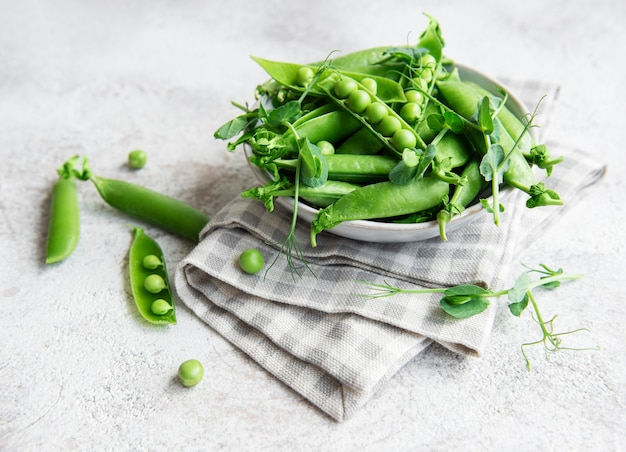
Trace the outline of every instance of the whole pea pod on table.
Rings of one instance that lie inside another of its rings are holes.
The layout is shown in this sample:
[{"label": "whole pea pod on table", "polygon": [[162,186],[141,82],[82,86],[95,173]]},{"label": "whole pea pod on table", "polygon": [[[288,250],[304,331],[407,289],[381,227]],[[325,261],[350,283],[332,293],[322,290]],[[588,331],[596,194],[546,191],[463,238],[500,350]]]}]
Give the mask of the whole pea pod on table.
[{"label": "whole pea pod on table", "polygon": [[121,212],[132,217],[146,222],[178,236],[198,243],[200,232],[209,221],[209,217],[200,210],[189,204],[148,188],[126,181],[98,176],[92,172],[87,158],[75,156],[66,162],[64,167],[71,178],[83,181],[91,181],[101,197],[107,204]]},{"label": "whole pea pod on table", "polygon": [[77,246],[80,236],[80,211],[75,178],[71,170],[72,161],[58,169],[59,179],[55,183],[52,190],[49,215],[46,248],[46,263],[51,264],[59,262],[70,256]]}]

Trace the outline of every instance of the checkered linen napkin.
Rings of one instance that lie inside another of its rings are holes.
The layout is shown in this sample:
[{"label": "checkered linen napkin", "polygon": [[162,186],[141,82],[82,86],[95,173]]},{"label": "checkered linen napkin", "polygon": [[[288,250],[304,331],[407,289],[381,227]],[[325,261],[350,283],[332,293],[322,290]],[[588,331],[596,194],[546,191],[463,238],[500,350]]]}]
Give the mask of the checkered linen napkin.
[{"label": "checkered linen napkin", "polygon": [[[177,267],[174,285],[181,300],[205,322],[274,375],[337,421],[346,420],[405,364],[434,341],[458,353],[479,356],[486,347],[497,307],[495,303],[482,314],[463,320],[454,320],[441,311],[438,302],[440,295],[398,295],[381,299],[363,297],[370,289],[359,281],[415,288],[437,287],[482,281],[492,287],[503,287],[516,246],[538,226],[545,227],[564,207],[545,207],[529,210],[523,205],[525,197],[515,193],[507,197],[500,227],[496,227],[488,214],[449,234],[447,243],[437,238],[413,243],[383,244],[354,241],[325,232],[319,235],[317,248],[309,247],[309,225],[301,221],[295,233],[313,272],[302,271],[301,277],[293,275],[282,255],[266,274],[247,275],[237,265],[239,253],[256,246],[270,263],[290,229],[291,213],[277,203],[275,212],[268,213],[262,202],[236,198],[215,215],[202,234],[202,241]],[[605,168],[582,152],[551,145],[552,155],[565,155],[565,161],[556,167],[548,185],[559,193],[568,205],[575,203],[577,193],[600,177]],[[509,89],[533,106],[544,93],[553,101],[557,92],[556,87],[532,83],[509,83]],[[543,101],[542,124],[551,103]]]}]

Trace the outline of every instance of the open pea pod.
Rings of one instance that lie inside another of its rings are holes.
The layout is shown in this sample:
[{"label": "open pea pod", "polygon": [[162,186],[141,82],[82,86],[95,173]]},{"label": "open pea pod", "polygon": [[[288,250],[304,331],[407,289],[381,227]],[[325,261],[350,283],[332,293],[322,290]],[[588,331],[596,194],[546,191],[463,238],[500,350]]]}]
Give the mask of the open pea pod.
[{"label": "open pea pod", "polygon": [[[275,61],[252,56],[252,59],[256,62],[266,71],[268,75],[281,84],[291,89],[299,91],[303,91],[306,88],[298,82],[298,71],[303,67],[309,67],[315,72],[319,67],[315,65],[305,65],[294,63]],[[331,69],[327,71],[341,74],[361,82],[364,78],[371,78],[376,82],[377,90],[377,97],[387,103],[400,102],[405,102],[406,98],[403,90],[400,84],[393,80],[383,77],[371,74]],[[313,95],[325,95],[324,91],[315,86],[309,88],[309,93]],[[324,73],[320,78],[324,79]]]},{"label": "open pea pod", "polygon": [[163,253],[159,244],[139,227],[134,227],[134,237],[129,254],[129,272],[131,287],[135,303],[142,317],[152,324],[176,324],[175,308],[168,280],[168,276]]}]

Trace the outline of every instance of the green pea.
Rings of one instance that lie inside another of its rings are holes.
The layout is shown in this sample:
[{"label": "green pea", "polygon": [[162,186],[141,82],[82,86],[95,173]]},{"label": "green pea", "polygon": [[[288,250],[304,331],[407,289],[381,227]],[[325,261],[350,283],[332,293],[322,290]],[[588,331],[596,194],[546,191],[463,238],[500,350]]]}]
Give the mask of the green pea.
[{"label": "green pea", "polygon": [[355,80],[348,78],[343,78],[337,82],[334,87],[334,91],[338,98],[342,99],[346,99],[352,92],[358,89],[358,86]]},{"label": "green pea", "polygon": [[433,70],[430,68],[423,68],[419,73],[420,78],[426,82],[429,82],[433,80],[434,74]]},{"label": "green pea", "polygon": [[435,58],[432,54],[424,54],[420,59],[420,63],[421,67],[426,68],[434,69],[437,63],[437,62]]},{"label": "green pea", "polygon": [[356,113],[363,113],[370,104],[371,100],[370,96],[365,90],[358,89],[351,92],[346,101],[349,108]]},{"label": "green pea", "polygon": [[335,153],[335,149],[334,145],[330,142],[325,140],[323,140],[316,143],[317,146],[320,150],[323,155],[331,155]]},{"label": "green pea", "polygon": [[179,366],[178,371],[178,376],[183,386],[190,387],[197,385],[202,379],[204,375],[204,369],[202,365],[198,360],[194,359],[189,360],[185,361]]},{"label": "green pea", "polygon": [[394,133],[391,139],[392,143],[397,150],[402,150],[406,148],[410,149],[415,148],[417,143],[415,135],[410,130],[404,129],[397,129]]},{"label": "green pea", "polygon": [[367,108],[365,112],[365,117],[368,122],[374,125],[378,124],[379,122],[389,114],[388,109],[382,102],[377,101],[370,104]]},{"label": "green pea", "polygon": [[296,76],[296,83],[300,86],[306,87],[310,84],[314,76],[314,71],[310,67],[304,66],[298,69]]},{"label": "green pea", "polygon": [[154,293],[158,293],[165,289],[167,286],[163,277],[157,274],[151,274],[146,277],[144,281],[144,288],[149,292]]},{"label": "green pea", "polygon": [[376,95],[377,91],[377,81],[369,77],[368,77],[361,79],[361,83],[371,94]]},{"label": "green pea", "polygon": [[131,168],[136,169],[141,169],[146,165],[147,161],[147,155],[145,151],[141,150],[132,150],[128,155],[128,163]]},{"label": "green pea", "polygon": [[421,117],[422,110],[419,104],[412,102],[406,102],[402,107],[400,111],[400,116],[408,122],[412,123]]},{"label": "green pea", "polygon": [[252,274],[258,273],[263,267],[265,263],[264,258],[262,254],[258,249],[254,248],[250,248],[241,253],[239,260],[239,264],[242,270],[247,273]]},{"label": "green pea", "polygon": [[167,300],[160,298],[155,300],[154,300],[151,305],[151,311],[156,315],[157,315],[161,316],[166,314],[170,311],[172,310],[172,306],[169,304]]},{"label": "green pea", "polygon": [[394,116],[387,116],[378,123],[377,128],[380,133],[384,136],[389,137],[393,135],[397,130],[401,128],[401,124],[399,120]]},{"label": "green pea", "polygon": [[422,90],[423,91],[427,91],[428,89],[428,82],[420,77],[415,77],[411,79],[411,85],[415,87]]},{"label": "green pea", "polygon": [[143,258],[143,267],[150,270],[153,270],[162,266],[164,264],[163,263],[159,257],[155,255],[151,254],[147,255]]},{"label": "green pea", "polygon": [[405,95],[408,103],[415,103],[419,105],[422,105],[425,99],[424,95],[419,91],[414,89],[410,89],[405,92]]}]

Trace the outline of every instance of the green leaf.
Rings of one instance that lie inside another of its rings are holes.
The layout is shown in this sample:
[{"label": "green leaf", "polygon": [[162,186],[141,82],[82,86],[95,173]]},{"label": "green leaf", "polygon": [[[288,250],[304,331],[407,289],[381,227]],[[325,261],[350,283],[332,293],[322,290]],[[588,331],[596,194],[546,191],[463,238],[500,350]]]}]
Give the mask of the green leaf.
[{"label": "green leaf", "polygon": [[474,296],[468,301],[461,304],[451,302],[450,298],[444,296],[440,301],[440,307],[448,314],[458,319],[463,319],[471,317],[485,311],[489,305],[489,300],[483,296]]},{"label": "green leaf", "polygon": [[470,296],[482,295],[486,295],[491,293],[490,291],[479,286],[472,284],[465,285],[459,285],[448,288],[443,293],[445,297]]},{"label": "green leaf", "polygon": [[436,154],[436,147],[431,144],[424,151],[416,149],[404,149],[402,159],[392,169],[389,174],[389,180],[393,183],[399,185],[406,185],[417,178],[422,178],[424,174],[433,161]]},{"label": "green leaf", "polygon": [[389,180],[393,183],[397,185],[407,185],[416,177],[418,168],[417,165],[413,165],[409,166],[403,158],[393,167],[389,174]]},{"label": "green leaf", "polygon": [[446,127],[450,129],[453,133],[461,133],[464,129],[464,121],[462,117],[458,114],[454,112],[450,111],[444,111],[443,115],[445,122]]},{"label": "green leaf", "polygon": [[291,122],[297,118],[301,112],[301,103],[297,100],[292,100],[274,109],[270,110],[267,115],[266,122],[268,126],[272,127],[276,127],[287,122]]},{"label": "green leaf", "polygon": [[440,114],[429,114],[426,119],[428,127],[434,131],[437,132],[441,131],[446,125],[446,121],[444,116]]},{"label": "green leaf", "polygon": [[227,140],[232,138],[242,132],[245,128],[249,122],[247,115],[241,115],[231,120],[224,124],[214,133],[214,137],[218,139]]},{"label": "green leaf", "polygon": [[529,300],[528,293],[525,293],[523,298],[519,301],[514,303],[510,303],[508,306],[511,313],[516,316],[519,317],[526,308],[527,308]]},{"label": "green leaf", "polygon": [[508,296],[509,301],[513,303],[517,303],[523,300],[527,295],[527,293],[533,281],[529,274],[527,272],[523,272],[518,278],[515,282],[513,287],[509,289]]},{"label": "green leaf", "polygon": [[501,183],[503,179],[503,174],[509,164],[503,164],[505,157],[505,152],[501,145],[496,144],[489,147],[489,149],[482,159],[480,166],[480,171],[486,181],[490,181],[494,179]]},{"label": "green leaf", "polygon": [[299,140],[300,159],[301,169],[301,180],[304,185],[311,187],[317,187],[323,185],[328,179],[328,165],[319,147],[309,141],[310,140],[306,137]]}]

